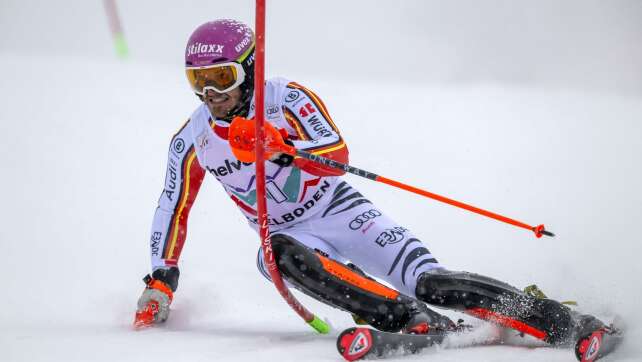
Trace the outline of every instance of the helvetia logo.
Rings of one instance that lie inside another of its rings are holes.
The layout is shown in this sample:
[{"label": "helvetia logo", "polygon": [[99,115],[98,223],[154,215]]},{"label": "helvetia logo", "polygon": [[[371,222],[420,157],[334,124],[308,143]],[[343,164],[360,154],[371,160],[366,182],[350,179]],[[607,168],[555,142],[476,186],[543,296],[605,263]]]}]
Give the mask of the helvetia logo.
[{"label": "helvetia logo", "polygon": [[364,332],[360,332],[354,339],[351,344],[349,349],[348,354],[352,356],[360,353],[367,349],[369,347],[368,340]]},{"label": "helvetia logo", "polygon": [[218,54],[222,54],[223,52],[224,45],[214,44],[205,44],[198,42],[191,45],[187,50],[187,56],[195,55],[208,54],[208,55],[214,53]]},{"label": "helvetia logo", "polygon": [[227,175],[231,175],[235,172],[234,170],[240,171],[244,167],[249,166],[254,164],[251,161],[250,163],[242,162],[240,160],[232,161],[228,160],[230,159],[225,159],[224,164],[220,166],[212,168],[206,165],[206,169],[212,174],[217,177],[222,177]]}]

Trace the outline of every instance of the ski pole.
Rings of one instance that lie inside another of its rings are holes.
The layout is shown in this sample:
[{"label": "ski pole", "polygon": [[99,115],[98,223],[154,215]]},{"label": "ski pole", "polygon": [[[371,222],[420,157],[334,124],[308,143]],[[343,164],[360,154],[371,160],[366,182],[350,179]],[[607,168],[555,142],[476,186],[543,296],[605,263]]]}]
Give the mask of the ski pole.
[{"label": "ski pole", "polygon": [[[256,142],[255,151],[259,161],[255,163],[256,169],[257,208],[261,245],[265,263],[274,285],[280,294],[290,307],[314,329],[319,333],[324,334],[329,333],[330,328],[328,324],[309,311],[298,301],[285,284],[279,271],[274,255],[268,227],[265,187],[265,181],[264,148],[262,142]],[[256,0],[256,16],[255,75],[256,123],[255,136],[257,140],[265,140],[264,93],[264,80],[265,42],[265,0]]]},{"label": "ski pole", "polygon": [[269,145],[269,147],[278,147],[278,151],[286,153],[293,156],[297,156],[332,168],[339,169],[352,174],[411,192],[420,195],[460,208],[512,225],[529,230],[535,233],[536,238],[540,238],[544,235],[551,237],[555,235],[551,232],[546,230],[544,225],[532,226],[514,219],[452,199],[406,184],[373,173],[350,165],[341,163],[331,159],[300,150],[288,145]]}]

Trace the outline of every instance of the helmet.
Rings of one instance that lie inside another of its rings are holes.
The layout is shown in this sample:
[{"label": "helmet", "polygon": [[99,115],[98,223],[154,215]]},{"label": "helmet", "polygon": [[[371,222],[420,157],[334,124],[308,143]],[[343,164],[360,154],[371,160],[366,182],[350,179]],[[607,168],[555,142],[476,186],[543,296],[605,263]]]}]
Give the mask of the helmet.
[{"label": "helmet", "polygon": [[[209,89],[223,93],[240,86],[242,95],[238,105],[229,113],[226,119],[230,119],[234,116],[247,116],[254,88],[254,58],[255,38],[252,29],[242,22],[229,19],[220,19],[203,24],[194,30],[187,43],[185,54],[185,64],[187,76],[193,89],[199,98],[203,99],[203,92]],[[217,84],[210,83],[215,76]],[[210,72],[209,80],[207,74],[203,77],[204,72]],[[212,71],[217,73],[212,75]]]}]

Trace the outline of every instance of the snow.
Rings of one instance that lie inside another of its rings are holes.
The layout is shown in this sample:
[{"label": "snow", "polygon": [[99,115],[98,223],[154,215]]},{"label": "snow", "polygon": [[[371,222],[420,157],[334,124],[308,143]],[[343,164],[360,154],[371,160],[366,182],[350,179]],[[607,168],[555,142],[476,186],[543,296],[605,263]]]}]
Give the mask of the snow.
[{"label": "snow", "polygon": [[[45,63],[32,55],[4,54],[0,58],[1,133],[0,151],[4,173],[0,180],[6,205],[1,212],[0,244],[4,255],[0,270],[3,277],[0,316],[0,346],[4,361],[134,361],[170,358],[181,361],[339,361],[334,336],[352,323],[347,315],[301,296],[302,303],[329,320],[336,329],[328,336],[318,336],[303,324],[255,269],[254,259],[259,242],[214,180],[206,181],[190,216],[189,239],[182,257],[182,277],[169,322],[157,329],[135,332],[131,327],[135,303],[143,286],[140,279],[148,270],[147,233],[163,179],[167,143],[199,101],[189,93],[180,69],[133,62],[100,61],[79,57],[52,57]],[[624,361],[638,361],[639,311],[640,241],[638,231],[642,199],[640,166],[642,99],[634,97],[496,86],[432,87],[343,83],[337,80],[299,79],[324,97],[350,146],[352,163],[370,170],[533,223],[544,222],[558,237],[535,239],[530,233],[381,185],[348,176],[369,198],[424,239],[433,253],[448,267],[495,276],[519,286],[536,283],[553,298],[578,300],[582,309],[609,318],[619,313],[628,318],[630,338],[614,358]],[[402,360],[466,361],[569,361],[573,358],[569,350],[497,346],[460,349],[440,349]]]},{"label": "snow", "polygon": [[[609,320],[619,314],[628,322],[627,340],[611,361],[640,361],[641,313],[642,242],[639,231],[642,214],[642,88],[639,75],[639,4],[622,16],[622,7],[608,9],[608,21],[593,21],[600,12],[582,2],[582,18],[558,17],[557,5],[540,6],[537,11],[556,31],[511,32],[484,22],[496,12],[490,6],[481,17],[469,1],[465,25],[460,18],[460,5],[448,5],[444,16],[441,2],[408,1],[403,8],[393,2],[363,17],[363,3],[342,4],[343,16],[323,2],[307,10],[309,34],[291,26],[293,15],[286,2],[275,2],[268,12],[274,36],[268,38],[268,75],[290,77],[320,94],[350,146],[351,161],[355,166],[534,224],[544,223],[557,237],[536,239],[532,233],[351,175],[345,177],[379,207],[421,237],[443,266],[496,277],[520,287],[535,283],[552,298],[578,301],[581,309]],[[218,14],[251,21],[251,1],[200,4],[196,1],[167,13],[168,2],[119,2],[134,57],[126,61],[115,61],[100,3],[75,0],[62,12],[57,5],[11,0],[0,5],[0,138],[0,187],[5,205],[0,210],[0,360],[11,362],[66,361],[341,361],[334,344],[338,332],[353,325],[350,316],[297,293],[304,305],[334,325],[331,335],[318,336],[296,316],[254,266],[259,241],[213,178],[208,177],[191,212],[187,242],[181,258],[181,278],[169,322],[158,328],[135,332],[131,326],[137,300],[143,288],[141,279],[149,270],[148,232],[163,182],[168,142],[199,103],[185,81],[180,58],[184,40],[195,25]],[[510,339],[516,345],[434,349],[391,361],[504,361],[551,362],[574,361],[572,351],[546,348],[532,340]],[[394,67],[382,68],[400,59],[391,43],[401,44],[410,68],[430,63],[417,83],[395,78]],[[306,36],[323,37],[323,20],[331,16],[344,26],[327,30],[342,42],[320,41],[318,53],[308,53]],[[412,23],[397,33],[375,24],[389,13],[389,20]],[[500,12],[539,24],[540,20],[507,8]],[[541,55],[537,44],[551,44],[558,50]],[[527,33],[515,60],[509,50]],[[490,333],[488,325],[463,317],[479,326],[479,334]],[[469,35],[479,29],[489,30],[476,38],[471,48]],[[373,48],[381,61],[361,57]],[[469,339],[450,340],[449,346],[466,345]],[[351,23],[357,13],[368,26]],[[586,27],[599,34],[583,38]],[[385,72],[385,80],[374,80],[377,71]],[[424,25],[418,21],[422,14],[432,17]],[[372,79],[357,79],[359,70]],[[425,39],[426,47],[413,47]],[[560,33],[565,40],[553,42]]]}]

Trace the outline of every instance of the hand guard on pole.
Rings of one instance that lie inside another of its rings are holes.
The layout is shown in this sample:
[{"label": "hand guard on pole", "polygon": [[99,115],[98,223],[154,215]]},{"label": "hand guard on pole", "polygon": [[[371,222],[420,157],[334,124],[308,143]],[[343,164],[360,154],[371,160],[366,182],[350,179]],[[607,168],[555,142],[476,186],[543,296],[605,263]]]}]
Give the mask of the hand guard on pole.
[{"label": "hand guard on pole", "polygon": [[[229,143],[233,153],[237,159],[243,162],[256,162],[256,157],[255,146],[256,142],[255,131],[255,120],[240,117],[234,117],[229,130]],[[287,134],[284,129],[278,130],[268,122],[264,122],[265,137],[264,146],[265,148],[264,159],[268,160],[283,166],[289,166],[292,162],[293,156],[282,152],[281,148],[291,146],[291,142],[287,142]]]}]

